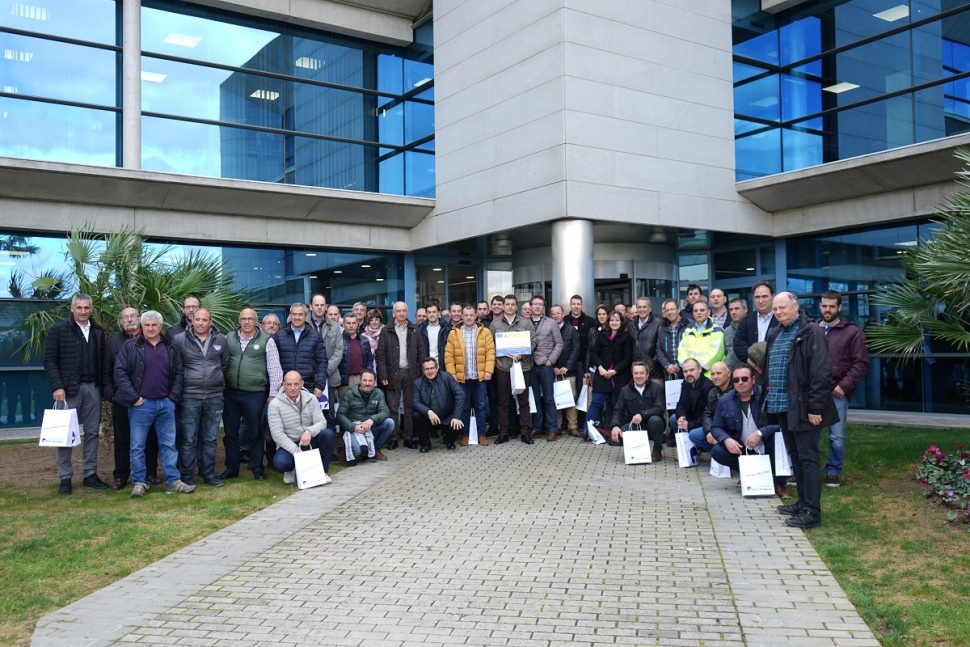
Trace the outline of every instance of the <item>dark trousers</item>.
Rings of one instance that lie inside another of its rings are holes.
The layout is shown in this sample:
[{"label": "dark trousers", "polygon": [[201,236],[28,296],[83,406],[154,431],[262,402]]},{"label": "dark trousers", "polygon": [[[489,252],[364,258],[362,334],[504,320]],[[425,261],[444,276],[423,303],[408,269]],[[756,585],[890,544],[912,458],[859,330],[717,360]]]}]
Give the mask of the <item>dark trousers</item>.
[{"label": "dark trousers", "polygon": [[[392,418],[398,423],[398,421],[405,440],[412,440],[414,436],[412,421],[413,408],[412,403],[412,393],[413,381],[417,377],[413,377],[410,370],[406,368],[400,368],[396,379],[389,380],[388,385],[384,387],[385,394]],[[402,397],[404,412],[403,418],[398,414]]]},{"label": "dark trousers", "polygon": [[444,444],[454,443],[458,435],[457,431],[452,429],[449,425],[438,424],[433,426],[427,416],[416,412],[413,415],[414,429],[421,446],[431,448],[431,431],[440,431]]},{"label": "dark trousers", "polygon": [[549,433],[558,431],[555,400],[554,395],[554,370],[552,366],[541,365],[532,367],[530,382],[536,404],[537,412],[532,415],[532,426],[537,431],[545,431]]},{"label": "dark trousers", "polygon": [[[263,439],[259,431],[262,413],[266,403],[265,391],[251,392],[234,389],[225,389],[223,414],[225,458],[226,471],[232,474],[238,474],[240,470],[240,448],[245,448],[249,453],[249,466],[254,475],[263,474]],[[240,434],[240,422],[245,420],[245,434]]]},{"label": "dark trousers", "polygon": [[[131,434],[128,408],[112,402],[112,411],[114,430],[114,468],[113,475],[114,479],[126,481],[130,478],[131,469],[130,458],[130,438]],[[153,425],[148,432],[145,449],[145,457],[147,476],[157,477],[158,453],[158,444],[157,437]]]},{"label": "dark trousers", "polygon": [[[498,368],[491,379],[496,382],[496,387],[498,398],[498,411],[499,433],[503,435],[509,435],[509,420],[512,397],[511,386],[511,373]],[[519,413],[518,417],[519,423],[519,430],[521,434],[532,434],[532,417],[530,410],[528,397],[531,371],[523,371],[526,388],[523,392],[515,396],[518,404]]]},{"label": "dark trousers", "polygon": [[[498,417],[498,398],[496,385],[497,383],[494,373],[492,379],[485,383],[488,403],[488,416],[487,421],[489,434],[494,435],[498,433],[499,426]],[[483,434],[482,429],[478,433]]]},{"label": "dark trousers", "polygon": [[809,431],[792,431],[787,428],[787,412],[779,412],[778,419],[791,459],[793,471],[797,484],[798,502],[802,504],[808,512],[819,517],[821,516],[821,489],[822,485],[820,453],[820,428],[815,428]]}]

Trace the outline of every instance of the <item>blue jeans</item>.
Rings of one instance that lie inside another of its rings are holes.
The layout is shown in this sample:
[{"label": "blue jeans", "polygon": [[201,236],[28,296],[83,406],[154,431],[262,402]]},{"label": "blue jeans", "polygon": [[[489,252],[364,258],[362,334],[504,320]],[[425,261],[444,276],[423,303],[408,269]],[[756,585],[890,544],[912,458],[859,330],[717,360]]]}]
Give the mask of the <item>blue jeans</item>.
[{"label": "blue jeans", "polygon": [[825,467],[826,475],[839,475],[843,469],[843,463],[845,448],[845,432],[848,407],[849,402],[847,398],[840,398],[833,396],[840,420],[829,427],[829,455]]},{"label": "blue jeans", "polygon": [[464,383],[460,385],[464,393],[465,401],[464,411],[461,412],[460,418],[464,425],[463,436],[467,436],[469,427],[471,409],[475,410],[476,425],[478,434],[483,437],[486,435],[486,390],[488,382],[480,381],[476,379],[466,379]]},{"label": "blue jeans", "polygon": [[617,393],[602,393],[594,392],[592,398],[591,403],[586,418],[587,421],[594,421],[602,427],[608,427],[610,421],[601,421],[599,418],[603,407],[608,397],[612,399],[612,404],[615,405],[617,400]]},{"label": "blue jeans", "polygon": [[[336,441],[336,436],[334,431],[328,428],[321,431],[315,437],[311,438],[310,445],[310,449],[320,449],[321,458],[323,463],[324,471],[329,473],[329,466],[335,445]],[[273,458],[273,464],[275,469],[279,472],[286,472],[295,470],[295,464],[292,453],[282,448],[278,448]],[[375,432],[375,448],[377,436]]]},{"label": "blue jeans", "polygon": [[[223,415],[225,458],[226,471],[232,474],[238,474],[240,470],[240,447],[247,448],[250,458],[249,467],[255,476],[263,473],[263,440],[259,432],[261,415],[266,403],[266,394],[262,392],[250,392],[228,388],[225,392],[225,403]],[[240,422],[246,420],[246,438],[240,436]]]},{"label": "blue jeans", "polygon": [[707,436],[702,427],[689,430],[688,436],[689,440],[694,444],[698,451],[706,452],[710,453],[713,446],[707,440],[706,436]]},{"label": "blue jeans", "polygon": [[531,386],[536,404],[537,412],[533,414],[532,423],[534,431],[543,431],[550,433],[558,431],[557,416],[554,393],[554,367],[543,365],[534,365],[532,371]]},{"label": "blue jeans", "polygon": [[[375,450],[380,451],[394,432],[395,428],[394,418],[388,417],[382,423],[375,425],[371,428],[374,438]],[[355,457],[360,455],[362,449],[355,437],[355,435],[351,434],[352,452]]]},{"label": "blue jeans", "polygon": [[175,404],[167,398],[145,399],[142,405],[128,409],[130,432],[130,458],[132,483],[146,483],[145,447],[149,430],[154,423],[164,473],[166,486],[180,479],[178,467],[178,453],[176,449]]},{"label": "blue jeans", "polygon": [[208,480],[216,478],[215,466],[216,446],[219,427],[222,419],[224,406],[224,398],[221,394],[202,399],[194,398],[182,398],[179,409],[179,417],[183,435],[179,440],[179,468],[183,482],[193,483],[196,468],[197,452],[197,441],[201,438],[202,455],[201,472],[204,479]]}]

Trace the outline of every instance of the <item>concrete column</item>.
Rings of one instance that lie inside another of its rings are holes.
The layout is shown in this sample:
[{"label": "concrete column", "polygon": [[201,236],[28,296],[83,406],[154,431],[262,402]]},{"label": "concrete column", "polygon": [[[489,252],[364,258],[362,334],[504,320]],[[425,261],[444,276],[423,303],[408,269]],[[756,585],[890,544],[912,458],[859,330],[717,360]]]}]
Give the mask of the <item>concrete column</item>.
[{"label": "concrete column", "polygon": [[595,290],[593,276],[593,251],[594,245],[593,224],[590,220],[571,219],[552,222],[552,299],[568,310],[570,297],[576,293],[583,297],[585,311],[589,312],[590,308],[595,306]]},{"label": "concrete column", "polygon": [[141,169],[141,33],[140,20],[141,0],[123,0],[122,11],[122,42],[123,46],[122,61],[122,149],[123,167],[129,169]]}]

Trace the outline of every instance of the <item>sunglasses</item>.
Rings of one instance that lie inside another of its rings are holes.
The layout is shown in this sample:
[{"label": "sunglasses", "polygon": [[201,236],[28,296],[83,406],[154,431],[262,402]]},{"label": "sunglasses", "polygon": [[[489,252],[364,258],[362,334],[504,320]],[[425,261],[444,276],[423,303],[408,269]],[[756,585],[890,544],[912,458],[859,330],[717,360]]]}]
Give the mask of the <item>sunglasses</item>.
[{"label": "sunglasses", "polygon": [[738,376],[740,377],[735,377],[732,379],[733,383],[746,383],[749,381],[750,377],[746,376]]}]

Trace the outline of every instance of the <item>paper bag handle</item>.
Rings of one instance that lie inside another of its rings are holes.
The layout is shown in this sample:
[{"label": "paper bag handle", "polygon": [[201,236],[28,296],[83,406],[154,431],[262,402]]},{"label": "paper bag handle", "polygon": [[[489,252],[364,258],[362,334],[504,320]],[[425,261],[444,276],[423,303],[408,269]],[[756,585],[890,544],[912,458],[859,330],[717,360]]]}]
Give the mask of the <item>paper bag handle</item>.
[{"label": "paper bag handle", "polygon": [[67,410],[68,408],[68,404],[67,406],[66,400],[55,400],[52,408],[55,410],[59,409],[57,405],[60,403],[63,404],[62,410]]}]

